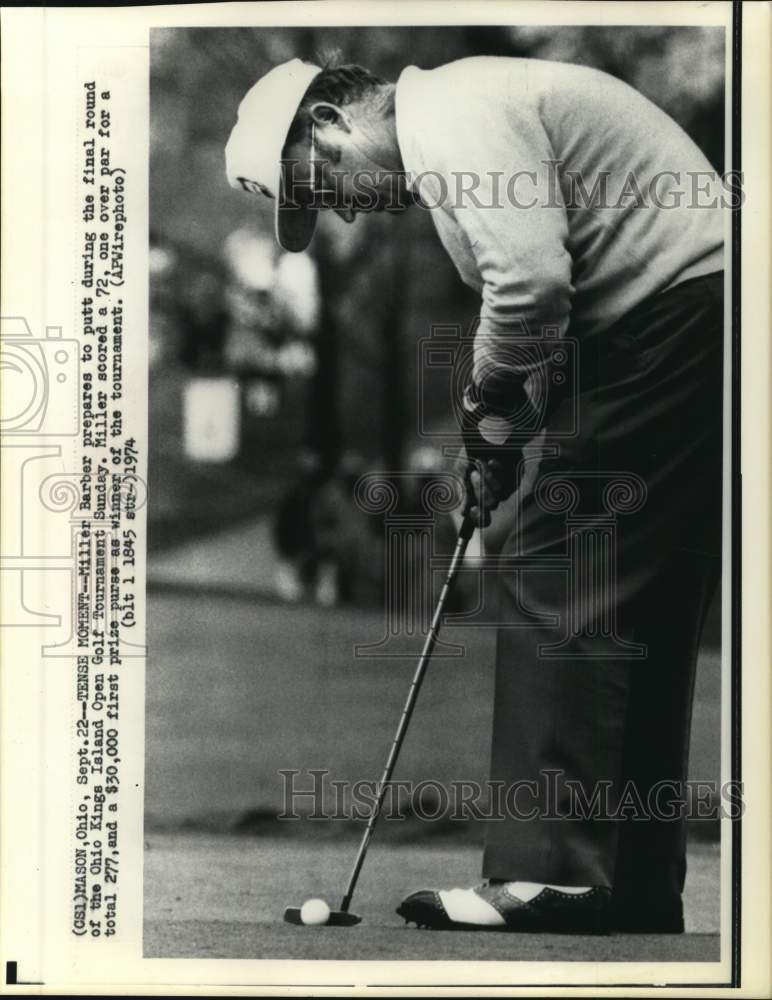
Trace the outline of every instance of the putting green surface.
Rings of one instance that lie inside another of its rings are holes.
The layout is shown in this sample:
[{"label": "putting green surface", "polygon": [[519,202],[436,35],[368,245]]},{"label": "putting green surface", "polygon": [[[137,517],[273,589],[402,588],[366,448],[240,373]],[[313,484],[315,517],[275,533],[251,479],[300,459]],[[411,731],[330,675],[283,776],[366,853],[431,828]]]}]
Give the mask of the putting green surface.
[{"label": "putting green surface", "polygon": [[[148,830],[196,827],[227,834],[252,813],[278,814],[284,807],[282,770],[297,770],[299,788],[309,788],[311,768],[327,770],[329,781],[378,781],[415,669],[415,658],[371,659],[355,655],[356,645],[379,642],[385,632],[382,612],[283,605],[275,602],[188,593],[151,593],[148,643],[145,811]],[[493,701],[494,629],[455,626],[444,629],[443,637],[464,653],[456,657],[436,657],[429,668],[394,778],[418,782],[484,782],[488,775]],[[703,781],[719,777],[720,675],[716,649],[702,649],[695,698],[690,777]],[[414,635],[412,645],[417,654],[422,638]]]},{"label": "putting green surface", "polygon": [[270,837],[150,833],[147,838],[145,861],[145,926],[143,950],[145,957],[257,959],[572,961],[711,962],[719,960],[718,845],[697,843],[690,851],[685,899],[687,934],[677,936],[619,935],[605,937],[421,931],[406,925],[393,911],[403,896],[416,889],[474,885],[479,882],[480,851],[468,846],[372,844],[352,907],[363,919],[356,928],[298,927],[283,923],[283,909],[317,896],[338,907],[356,850],[356,841],[347,837],[321,844],[310,838],[286,840]]},{"label": "putting green surface", "polygon": [[[317,896],[338,907],[356,852],[361,823],[338,834],[339,824],[260,824],[284,807],[282,769],[297,769],[301,787],[308,787],[308,769],[319,768],[346,782],[379,778],[416,662],[357,658],[354,646],[378,641],[384,634],[383,615],[375,611],[335,610],[171,589],[151,592],[147,686],[145,916],[144,955],[162,958],[399,960],[598,961],[718,961],[718,845],[693,841],[686,887],[687,935],[586,937],[417,931],[393,912],[403,896],[416,889],[474,885],[480,881],[480,838],[473,829],[454,838],[434,834],[439,824],[426,824],[423,838],[406,839],[398,823],[381,824],[367,858],[352,908],[364,918],[356,928],[296,927],[282,922],[284,908]],[[455,627],[442,634],[465,649],[464,656],[437,660],[431,666],[397,769],[399,780],[483,781],[487,774],[493,698],[493,630]],[[700,659],[692,748],[692,777],[706,780],[718,774],[719,674],[716,652],[707,648]],[[211,572],[210,553],[194,545],[186,557],[181,579],[197,568],[204,576]],[[260,836],[231,833],[266,828]],[[255,545],[244,548],[259,563]]]}]

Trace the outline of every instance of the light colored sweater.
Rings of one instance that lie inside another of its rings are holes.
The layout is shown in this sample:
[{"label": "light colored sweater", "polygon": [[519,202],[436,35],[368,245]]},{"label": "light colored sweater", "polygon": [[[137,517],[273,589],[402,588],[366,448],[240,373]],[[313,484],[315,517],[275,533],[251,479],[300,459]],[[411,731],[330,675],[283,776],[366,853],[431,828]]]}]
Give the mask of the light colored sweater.
[{"label": "light colored sweater", "polygon": [[475,341],[475,370],[495,356],[500,339],[522,331],[522,320],[535,335],[546,325],[591,335],[602,331],[647,297],[695,276],[723,268],[724,217],[722,182],[698,147],[666,113],[625,83],[588,67],[539,60],[474,56],[428,71],[407,67],[396,84],[396,128],[403,161],[417,192],[430,210],[440,238],[463,280],[481,293],[481,322]]}]

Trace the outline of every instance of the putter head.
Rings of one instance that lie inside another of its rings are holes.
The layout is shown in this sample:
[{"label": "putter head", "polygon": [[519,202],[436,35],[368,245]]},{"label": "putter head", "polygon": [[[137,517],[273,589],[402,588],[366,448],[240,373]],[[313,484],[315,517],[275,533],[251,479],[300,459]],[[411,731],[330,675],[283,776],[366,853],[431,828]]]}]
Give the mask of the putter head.
[{"label": "putter head", "polygon": [[[316,926],[333,926],[344,927],[353,926],[361,922],[361,917],[350,912],[338,910],[332,910],[326,924]],[[284,913],[284,921],[292,924],[304,926],[301,917],[301,907],[287,907]]]}]

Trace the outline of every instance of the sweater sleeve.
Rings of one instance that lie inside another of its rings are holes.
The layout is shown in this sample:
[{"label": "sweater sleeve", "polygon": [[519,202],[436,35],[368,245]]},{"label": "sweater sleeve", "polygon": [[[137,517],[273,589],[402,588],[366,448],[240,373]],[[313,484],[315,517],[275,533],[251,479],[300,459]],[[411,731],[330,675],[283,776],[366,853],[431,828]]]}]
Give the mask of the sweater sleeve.
[{"label": "sweater sleeve", "polygon": [[562,337],[568,326],[573,288],[571,281],[572,260],[567,248],[568,220],[560,189],[555,155],[534,102],[517,94],[504,104],[461,100],[452,127],[446,127],[439,142],[442,174],[449,192],[443,206],[456,230],[455,240],[472,254],[482,287],[479,326],[475,337],[473,378],[478,385],[484,380],[489,389],[497,386],[506,395],[507,382],[521,384],[540,364],[540,349],[523,349],[523,338],[540,338],[544,326],[556,327]]}]

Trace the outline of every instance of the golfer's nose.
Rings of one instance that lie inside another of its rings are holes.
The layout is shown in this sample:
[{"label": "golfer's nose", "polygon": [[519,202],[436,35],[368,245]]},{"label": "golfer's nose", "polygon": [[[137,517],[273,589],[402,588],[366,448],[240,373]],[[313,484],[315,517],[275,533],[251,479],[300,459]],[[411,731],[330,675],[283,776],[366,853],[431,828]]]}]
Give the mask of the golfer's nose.
[{"label": "golfer's nose", "polygon": [[344,209],[335,209],[336,214],[347,223],[353,223],[355,220],[356,213],[353,207],[350,206]]}]

